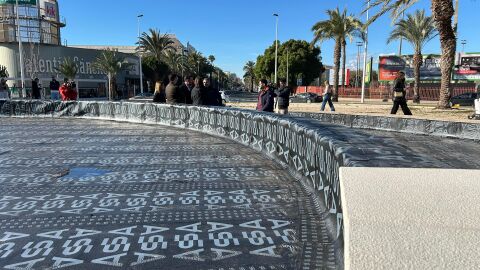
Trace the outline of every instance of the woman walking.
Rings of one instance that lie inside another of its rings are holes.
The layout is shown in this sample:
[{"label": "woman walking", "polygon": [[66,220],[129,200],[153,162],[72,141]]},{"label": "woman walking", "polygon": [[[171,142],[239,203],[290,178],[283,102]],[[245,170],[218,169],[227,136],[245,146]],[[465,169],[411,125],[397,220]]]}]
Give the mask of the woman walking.
[{"label": "woman walking", "polygon": [[321,108],[321,112],[325,110],[326,103],[328,102],[330,109],[332,112],[336,110],[335,109],[333,103],[331,99],[332,95],[332,89],[330,86],[328,81],[325,81],[324,87],[323,100]]},{"label": "woman walking", "polygon": [[391,112],[391,114],[396,114],[398,110],[398,109],[400,105],[405,116],[406,115],[412,115],[412,114],[407,104],[405,88],[405,73],[401,71],[398,73],[393,85],[393,94],[394,98],[393,99],[394,103]]}]

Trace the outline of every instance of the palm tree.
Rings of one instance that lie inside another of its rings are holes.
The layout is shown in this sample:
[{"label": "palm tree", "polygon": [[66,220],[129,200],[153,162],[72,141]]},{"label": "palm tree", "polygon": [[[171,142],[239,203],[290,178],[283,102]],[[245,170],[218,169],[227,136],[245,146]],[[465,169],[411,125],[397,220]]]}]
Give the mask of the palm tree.
[{"label": "palm tree", "polygon": [[359,36],[361,32],[362,24],[358,19],[351,15],[347,15],[347,10],[345,9],[342,13],[338,8],[334,10],[328,10],[327,13],[330,19],[318,22],[311,28],[314,33],[314,38],[312,42],[312,45],[318,42],[329,39],[335,39],[334,56],[334,89],[333,98],[338,100],[339,71],[342,45],[345,44],[347,39],[351,39],[355,36]]},{"label": "palm tree", "polygon": [[415,51],[413,60],[415,81],[414,92],[414,102],[419,103],[420,101],[419,93],[420,75],[420,68],[423,63],[422,50],[425,44],[435,37],[437,34],[432,17],[425,16],[425,10],[418,10],[413,14],[409,14],[406,19],[401,20],[395,24],[395,27],[388,38],[387,43],[400,39],[404,39],[411,43]]},{"label": "palm tree", "polygon": [[205,62],[206,61],[202,54],[199,52],[198,52],[195,51],[188,54],[188,60],[187,58],[188,66],[190,72],[196,74],[197,76],[201,76],[200,68],[200,64]]},{"label": "palm tree", "polygon": [[182,65],[183,61],[182,56],[181,54],[177,54],[175,51],[171,50],[167,50],[165,53],[164,60],[165,64],[167,64],[172,72],[176,73],[180,73],[181,72],[183,67]]},{"label": "palm tree", "polygon": [[63,62],[60,64],[58,68],[55,68],[56,72],[60,73],[61,74],[67,79],[75,79],[75,77],[78,71],[78,68],[74,61],[70,58],[65,58]]},{"label": "palm tree", "polygon": [[149,29],[149,34],[144,32],[141,36],[139,41],[137,50],[138,50],[148,56],[153,56],[159,63],[163,61],[165,55],[165,51],[170,50],[175,50],[174,45],[173,47],[174,42],[168,34],[160,34],[159,30],[153,29]]},{"label": "palm tree", "polygon": [[216,60],[215,56],[211,55],[209,55],[208,58],[209,62],[213,65],[213,62]]},{"label": "palm tree", "polygon": [[249,77],[251,81],[251,87],[250,92],[253,92],[254,88],[255,74],[254,70],[255,66],[255,62],[251,61],[248,61],[245,65],[243,69],[245,73],[244,76],[244,78]]},{"label": "palm tree", "polygon": [[[456,48],[456,30],[452,24],[452,18],[455,12],[453,4],[453,0],[430,0],[433,20],[439,33],[442,53],[441,60],[441,70],[442,74],[440,92],[440,98],[438,104],[438,108],[450,108],[449,103],[452,93],[450,85],[451,81],[452,70],[454,63]],[[369,23],[373,22],[379,17],[386,13],[391,12],[394,20],[398,18],[401,13],[420,0],[374,0],[370,7],[382,6],[381,10],[369,21]]]},{"label": "palm tree", "polygon": [[106,49],[101,53],[97,57],[94,63],[94,67],[99,70],[107,73],[108,81],[108,86],[109,100],[112,100],[113,96],[113,92],[116,76],[119,72],[128,68],[133,64],[126,62],[124,57],[120,55],[114,50],[110,49]]}]

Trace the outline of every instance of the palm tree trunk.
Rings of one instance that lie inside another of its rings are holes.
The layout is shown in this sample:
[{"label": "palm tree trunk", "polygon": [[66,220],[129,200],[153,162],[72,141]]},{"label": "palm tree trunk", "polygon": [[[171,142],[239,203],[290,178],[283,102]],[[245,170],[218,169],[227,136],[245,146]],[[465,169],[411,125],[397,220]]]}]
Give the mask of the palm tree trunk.
[{"label": "palm tree trunk", "polygon": [[415,80],[414,89],[414,95],[413,102],[416,103],[420,103],[419,89],[420,79],[420,68],[422,64],[423,60],[423,58],[421,52],[417,50],[414,55],[413,61],[414,67],[414,76]]},{"label": "palm tree trunk", "polygon": [[341,53],[341,40],[339,39],[337,39],[335,43],[334,54],[334,82],[333,97],[338,96],[339,76],[340,63]]},{"label": "palm tree trunk", "polygon": [[[251,77],[251,91],[249,92],[253,92],[254,90],[254,79],[255,78]],[[219,83],[220,85],[220,81],[219,79]]]},{"label": "palm tree trunk", "polygon": [[111,96],[112,92],[111,78],[111,74],[109,72],[108,77],[108,97],[110,102],[112,99],[112,94]]},{"label": "palm tree trunk", "polygon": [[[341,76],[339,80],[342,85],[343,85],[343,89],[345,89],[346,75],[346,42],[344,39],[342,42],[342,71],[341,69],[340,75],[344,74]],[[338,92],[336,92],[332,99],[332,101],[338,102]]]},{"label": "palm tree trunk", "polygon": [[439,33],[442,53],[441,60],[441,70],[442,76],[441,80],[440,97],[438,104],[438,108],[449,108],[449,103],[452,93],[450,86],[451,80],[452,70],[454,63],[456,48],[456,36],[452,24],[452,16],[454,15],[453,0],[431,0],[431,7],[434,20]]}]

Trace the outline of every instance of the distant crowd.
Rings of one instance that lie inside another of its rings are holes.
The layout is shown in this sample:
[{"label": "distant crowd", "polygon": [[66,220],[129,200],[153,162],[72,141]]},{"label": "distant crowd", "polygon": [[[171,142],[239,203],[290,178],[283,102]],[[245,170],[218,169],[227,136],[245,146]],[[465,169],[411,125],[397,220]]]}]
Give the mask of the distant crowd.
[{"label": "distant crowd", "polygon": [[179,86],[179,80],[182,80],[177,74],[170,74],[168,77],[168,82],[156,82],[153,102],[157,103],[178,104],[190,104],[200,106],[223,106],[222,98],[219,91],[211,86],[209,78],[196,77],[190,76],[186,76],[183,83]]}]

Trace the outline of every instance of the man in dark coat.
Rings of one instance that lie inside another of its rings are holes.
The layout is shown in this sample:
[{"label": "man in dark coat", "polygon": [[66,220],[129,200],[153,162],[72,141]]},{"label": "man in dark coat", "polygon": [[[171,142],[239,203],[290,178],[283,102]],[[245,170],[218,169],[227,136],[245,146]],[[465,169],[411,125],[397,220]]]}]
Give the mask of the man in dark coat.
[{"label": "man in dark coat", "polygon": [[36,78],[32,81],[32,98],[35,99],[40,99],[41,97],[40,89],[39,84],[39,80],[40,79]]},{"label": "man in dark coat", "polygon": [[180,104],[185,103],[185,96],[184,94],[177,85],[178,81],[178,75],[174,74],[170,74],[169,77],[169,83],[166,88],[166,103],[169,104]]},{"label": "man in dark coat", "polygon": [[188,104],[192,104],[191,93],[192,90],[194,86],[194,83],[193,76],[189,76],[185,77],[185,80],[180,89],[184,94],[185,98],[185,103]]},{"label": "man in dark coat", "polygon": [[192,102],[193,105],[198,106],[207,105],[206,102],[206,94],[202,84],[202,78],[200,77],[196,77],[194,83],[195,85],[191,92],[191,96]]},{"label": "man in dark coat", "polygon": [[289,101],[290,97],[290,89],[286,84],[286,79],[280,79],[280,88],[276,91],[277,97],[277,104],[278,114],[288,114]]},{"label": "man in dark coat", "polygon": [[398,110],[398,109],[400,105],[405,116],[406,115],[412,115],[412,114],[407,104],[405,86],[405,73],[401,71],[397,74],[397,76],[393,84],[393,99],[394,103],[391,112],[391,114],[396,114]]},{"label": "man in dark coat", "polygon": [[265,79],[260,80],[258,100],[256,109],[257,111],[274,112],[274,99],[276,95],[272,89],[272,88],[268,86],[268,81]]},{"label": "man in dark coat", "polygon": [[206,96],[206,105],[211,106],[223,106],[221,95],[218,90],[211,87],[210,85],[210,81],[208,78],[204,78],[203,81],[204,89]]},{"label": "man in dark coat", "polygon": [[59,92],[60,84],[55,78],[55,76],[52,76],[52,80],[50,82],[49,89],[50,87],[51,98],[54,100],[58,100],[59,98]]}]

